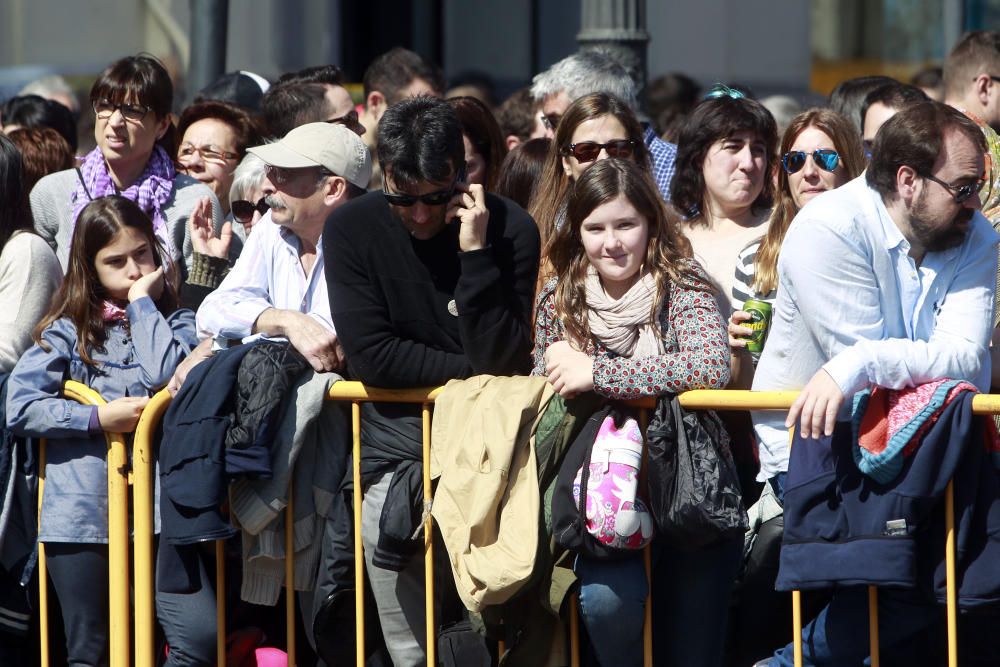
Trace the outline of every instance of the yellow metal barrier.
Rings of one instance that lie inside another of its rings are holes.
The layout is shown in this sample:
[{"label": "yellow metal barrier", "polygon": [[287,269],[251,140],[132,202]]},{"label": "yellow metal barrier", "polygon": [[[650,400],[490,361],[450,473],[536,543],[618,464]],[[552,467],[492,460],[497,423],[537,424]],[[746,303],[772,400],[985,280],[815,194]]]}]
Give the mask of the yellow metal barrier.
[{"label": "yellow metal barrier", "polygon": [[[341,381],[332,386],[328,395],[329,400],[352,402],[353,499],[354,503],[357,665],[364,665],[364,564],[360,514],[362,501],[360,478],[360,404],[366,402],[390,402],[422,404],[425,507],[431,502],[429,465],[431,406],[443,388],[385,389],[368,387],[356,382]],[[152,564],[152,520],[151,505],[144,503],[140,514],[139,494],[152,498],[151,466],[140,469],[139,460],[148,463],[155,428],[171,400],[165,391],[156,395],[145,410],[137,428],[135,441],[136,545],[136,665],[152,665],[153,653],[151,637],[153,600],[151,580]],[[693,390],[679,396],[681,405],[688,409],[760,410],[788,410],[798,392],[757,392],[737,390]],[[952,483],[946,489],[946,532],[947,610],[949,667],[957,667],[957,593],[955,577],[955,549]],[[432,520],[428,514],[425,525],[426,638],[428,665],[436,664],[436,635],[434,631],[434,614]],[[292,567],[293,553],[286,533],[286,619],[289,642],[289,664],[294,665],[294,623]],[[794,664],[802,665],[800,593],[793,591]],[[877,590],[870,586],[870,623],[873,666],[878,664]],[[978,414],[1000,414],[1000,395],[977,395],[973,401],[973,413]],[[578,664],[578,616],[574,603],[569,610],[572,664]],[[648,598],[644,633],[645,663],[651,664],[650,602]],[[220,610],[219,664],[223,664],[224,598],[217,592]],[[634,407],[649,408],[655,404],[652,398],[631,402]],[[150,628],[149,640],[140,640],[140,625]],[[290,493],[285,530],[292,529]],[[127,619],[127,596],[123,617]],[[140,570],[145,573],[140,587]],[[122,646],[127,646],[127,631]],[[149,524],[140,530],[140,522]]]},{"label": "yellow metal barrier", "polygon": [[[126,443],[122,434],[105,433],[107,439],[109,568],[109,660],[111,667],[129,667],[129,577],[128,530],[128,467]],[[49,649],[47,572],[44,543],[39,543],[39,602],[41,647],[40,651],[42,667],[48,667],[50,660]],[[99,406],[107,403],[97,392],[79,382],[67,381],[63,388],[63,397],[87,405]],[[38,513],[39,527],[42,521],[41,510],[45,475],[46,443],[42,439],[39,457],[39,484]]]}]

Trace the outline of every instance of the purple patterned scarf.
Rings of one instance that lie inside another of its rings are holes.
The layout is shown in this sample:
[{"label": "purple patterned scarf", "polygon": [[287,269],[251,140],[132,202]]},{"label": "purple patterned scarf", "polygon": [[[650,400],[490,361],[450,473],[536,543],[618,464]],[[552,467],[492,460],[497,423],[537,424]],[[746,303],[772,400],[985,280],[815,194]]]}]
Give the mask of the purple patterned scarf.
[{"label": "purple patterned scarf", "polygon": [[174,258],[174,251],[169,230],[162,212],[163,205],[170,197],[173,190],[176,170],[165,149],[156,144],[141,176],[128,189],[119,192],[112,179],[103,155],[98,147],[86,155],[80,168],[82,183],[78,180],[70,202],[73,207],[73,226],[82,210],[92,199],[104,196],[118,194],[137,203],[139,207],[151,217],[155,233],[163,245],[168,257]]}]

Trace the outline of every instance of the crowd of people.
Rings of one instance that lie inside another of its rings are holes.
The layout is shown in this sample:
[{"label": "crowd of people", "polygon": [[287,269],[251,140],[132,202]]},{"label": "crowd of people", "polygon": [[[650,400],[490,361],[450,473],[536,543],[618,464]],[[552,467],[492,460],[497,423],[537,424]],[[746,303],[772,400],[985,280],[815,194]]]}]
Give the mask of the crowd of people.
[{"label": "crowd of people", "polygon": [[[422,416],[418,405],[370,402],[362,405],[362,564],[354,563],[347,417],[322,397],[341,378],[383,388],[428,387],[483,376],[519,377],[545,400],[512,426],[476,410],[466,417],[496,440],[524,441],[538,467],[534,515],[515,519],[542,537],[532,572],[513,584],[502,557],[492,565],[508,594],[479,609],[495,575],[468,588],[451,530],[438,556],[438,621],[453,638],[443,664],[494,664],[499,639],[511,665],[565,664],[566,591],[578,591],[585,665],[643,665],[643,625],[651,592],[654,665],[793,665],[788,589],[816,589],[802,634],[805,665],[861,665],[869,655],[866,583],[885,583],[879,610],[886,664],[940,664],[944,615],[933,594],[937,561],[923,543],[943,491],[920,475],[941,429],[973,429],[955,415],[965,393],[989,392],[1000,377],[993,363],[1000,235],[1000,33],[981,31],[964,34],[944,63],[939,87],[867,76],[840,83],[826,106],[788,112],[736,85],[717,84],[704,91],[680,74],[652,84],[646,114],[628,70],[607,52],[587,48],[558,62],[500,105],[472,84],[449,96],[440,70],[401,47],[376,58],[364,75],[362,101],[355,104],[336,65],[288,72],[272,83],[250,72],[229,73],[179,110],[167,70],[151,55],[127,56],[108,65],[88,92],[95,120],[93,148],[79,157],[74,93],[50,80],[0,106],[0,488],[0,664],[32,665],[35,651],[21,640],[37,620],[31,594],[37,542],[43,543],[69,665],[108,665],[108,503],[104,432],[131,433],[151,395],[166,387],[174,396],[159,444],[156,500],[156,612],[167,666],[215,664],[216,637],[254,619],[235,613],[230,628],[217,628],[209,540],[231,538],[242,600],[274,606],[284,574],[280,511],[295,493],[295,586],[311,659],[327,665],[353,655],[353,568],[363,566],[373,599],[369,664],[420,665],[426,662],[423,541]],[[690,545],[652,535],[649,572],[640,550],[620,550],[612,557],[551,547],[549,504],[560,456],[543,429],[558,403],[567,444],[599,402],[663,397],[703,388],[799,391],[788,412],[724,413],[714,455],[737,471],[747,530]],[[955,472],[979,481],[963,510],[976,548],[962,552],[960,597],[974,623],[995,618],[1000,576],[976,569],[1000,534],[991,502],[1000,498],[989,457],[975,476],[964,457]],[[472,553],[512,519],[516,467],[491,445],[458,456],[474,499],[477,474],[512,468],[491,502],[492,528],[465,526]],[[996,664],[1000,649],[990,632],[963,634],[963,664]],[[882,526],[868,527],[869,506],[895,494],[924,499],[917,509],[898,502]],[[67,379],[91,385],[108,403],[94,408],[62,398]],[[34,506],[38,438],[47,439],[42,504]],[[991,421],[975,432],[995,456],[1000,449]],[[756,338],[763,306],[771,312],[766,339]]]}]

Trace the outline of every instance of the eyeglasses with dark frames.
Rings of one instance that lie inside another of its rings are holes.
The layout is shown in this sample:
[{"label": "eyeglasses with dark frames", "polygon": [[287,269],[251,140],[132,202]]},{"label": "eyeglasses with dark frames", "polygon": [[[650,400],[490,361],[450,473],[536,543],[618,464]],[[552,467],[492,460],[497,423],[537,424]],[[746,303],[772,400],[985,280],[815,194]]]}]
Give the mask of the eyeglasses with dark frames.
[{"label": "eyeglasses with dark frames", "polygon": [[225,151],[218,147],[210,145],[204,146],[196,146],[190,143],[186,142],[180,145],[178,152],[178,161],[183,163],[191,159],[196,152],[199,154],[204,161],[220,164],[225,164],[230,161],[239,160],[240,156],[235,153]]},{"label": "eyeglasses with dark frames", "polygon": [[124,119],[133,122],[141,122],[146,115],[151,111],[151,107],[143,105],[120,103],[122,104],[116,104],[106,99],[100,99],[93,102],[93,108],[97,118],[102,120],[110,118],[116,110],[120,111]]},{"label": "eyeglasses with dark frames", "polygon": [[419,201],[428,206],[440,206],[449,202],[456,192],[458,182],[464,179],[464,170],[459,170],[450,188],[421,195],[414,195],[402,193],[392,193],[388,191],[387,177],[384,171],[382,175],[383,183],[383,196],[390,205],[404,207],[411,207]]},{"label": "eyeglasses with dark frames", "polygon": [[336,118],[332,118],[325,121],[326,123],[335,124],[339,124],[353,130],[359,123],[359,117],[356,109],[352,109],[342,116]]},{"label": "eyeglasses with dark frames", "polygon": [[554,132],[556,129],[561,119],[562,114],[550,113],[548,114],[540,114],[540,118],[543,125],[546,129]]},{"label": "eyeglasses with dark frames", "polygon": [[257,212],[263,215],[269,210],[269,206],[266,201],[266,197],[261,197],[256,203],[246,200],[233,200],[231,203],[231,208],[234,218],[245,225],[252,221],[254,212]]},{"label": "eyeglasses with dark frames", "polygon": [[[267,164],[265,167],[265,174],[268,180],[275,185],[284,185],[292,179],[299,173],[304,173],[309,170],[315,169],[316,167],[285,168]],[[336,175],[325,167],[319,166],[319,177],[322,178]]]},{"label": "eyeglasses with dark frames", "polygon": [[606,151],[609,157],[630,158],[634,153],[636,142],[628,139],[620,139],[602,143],[591,141],[584,141],[571,144],[564,148],[562,152],[566,155],[572,155],[580,163],[592,162],[598,158],[602,150]]},{"label": "eyeglasses with dark frames", "polygon": [[978,194],[985,185],[985,179],[980,179],[974,182],[959,186],[952,185],[930,174],[920,174],[920,176],[936,183],[947,190],[952,196],[955,204],[962,204],[974,195]]},{"label": "eyeglasses with dark frames", "polygon": [[828,172],[834,172],[839,164],[840,157],[836,150],[830,149],[816,149],[810,153],[803,151],[790,151],[782,156],[782,166],[788,174],[793,174],[801,170],[805,166],[808,156],[812,156],[814,163],[821,169]]}]

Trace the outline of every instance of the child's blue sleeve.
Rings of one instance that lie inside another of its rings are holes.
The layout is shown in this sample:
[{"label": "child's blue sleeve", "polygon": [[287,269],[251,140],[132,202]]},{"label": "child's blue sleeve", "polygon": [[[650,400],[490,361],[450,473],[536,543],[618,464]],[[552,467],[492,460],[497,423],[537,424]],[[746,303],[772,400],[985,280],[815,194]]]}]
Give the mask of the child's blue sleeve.
[{"label": "child's blue sleeve", "polygon": [[76,332],[72,325],[64,320],[57,320],[43,332],[42,339],[51,348],[47,351],[36,344],[27,350],[17,362],[8,381],[7,400],[7,425],[18,435],[30,437],[44,437],[59,438],[79,436],[88,437],[88,429],[92,413],[97,409],[61,397],[63,382],[69,378],[70,361],[76,341]]},{"label": "child's blue sleeve", "polygon": [[188,309],[178,309],[166,318],[158,311],[152,298],[144,297],[129,304],[126,311],[130,321],[132,342],[136,356],[141,368],[143,384],[153,393],[166,385],[179,364],[198,343],[194,312]]}]

